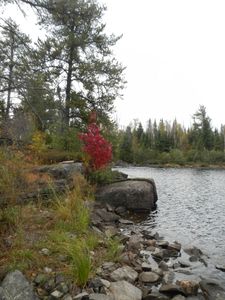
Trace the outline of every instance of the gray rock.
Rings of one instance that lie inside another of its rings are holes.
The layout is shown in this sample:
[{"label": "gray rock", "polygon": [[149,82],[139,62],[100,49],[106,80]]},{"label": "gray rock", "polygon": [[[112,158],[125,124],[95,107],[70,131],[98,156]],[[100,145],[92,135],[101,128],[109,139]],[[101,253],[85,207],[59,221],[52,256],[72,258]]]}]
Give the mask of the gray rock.
[{"label": "gray rock", "polygon": [[159,263],[159,268],[163,270],[163,271],[167,271],[169,268],[166,262],[162,261]]},{"label": "gray rock", "polygon": [[102,209],[98,209],[96,212],[97,215],[105,222],[113,222],[118,221],[120,217],[114,213],[113,212],[109,212],[105,209],[104,208]]},{"label": "gray rock", "polygon": [[165,295],[162,294],[158,292],[151,292],[151,293],[144,297],[143,296],[143,300],[169,300],[170,298]]},{"label": "gray rock", "polygon": [[113,299],[110,295],[100,294],[98,293],[94,293],[89,295],[89,300],[113,300]]},{"label": "gray rock", "polygon": [[180,286],[179,286],[175,284],[164,284],[160,287],[159,292],[164,293],[167,295],[176,296],[174,295],[180,294],[184,295],[184,293]]},{"label": "gray rock", "polygon": [[141,290],[130,283],[126,281],[117,281],[119,282],[115,282],[111,283],[109,290],[110,290],[114,299],[119,300],[141,300],[142,298],[142,292]]},{"label": "gray rock", "polygon": [[0,287],[0,300],[7,300],[5,293],[2,287]]},{"label": "gray rock", "polygon": [[41,166],[34,169],[35,172],[40,173],[47,173],[51,175],[54,179],[62,179],[62,178],[66,179],[73,176],[74,175],[79,173],[83,173],[83,170],[82,163],[66,162],[67,161],[58,164]]},{"label": "gray rock", "polygon": [[178,295],[174,297],[173,296],[172,300],[184,300],[187,298],[181,295]]},{"label": "gray rock", "polygon": [[57,290],[55,290],[55,291],[51,293],[51,297],[54,299],[58,299],[62,297],[63,295],[63,293]]},{"label": "gray rock", "polygon": [[44,274],[39,274],[35,277],[34,282],[38,285],[40,285],[45,283],[47,279],[46,275]]},{"label": "gray rock", "polygon": [[152,269],[152,267],[149,263],[143,262],[141,266],[143,271],[151,271]]},{"label": "gray rock", "polygon": [[83,292],[79,294],[72,298],[75,300],[80,300],[84,297],[88,297],[90,295],[86,292]]},{"label": "gray rock", "polygon": [[145,283],[153,283],[158,281],[160,277],[160,276],[153,272],[142,272],[139,276],[139,280]]},{"label": "gray rock", "polygon": [[201,290],[202,290],[204,295],[207,300],[224,300],[225,298],[225,289],[220,286],[218,282],[215,281],[203,280],[199,283]]},{"label": "gray rock", "polygon": [[98,188],[96,192],[96,200],[102,202],[107,203],[115,207],[123,206],[127,209],[134,211],[150,211],[154,209],[156,205],[155,204],[157,200],[157,194],[154,181],[146,179],[140,180],[142,179],[132,179],[130,180],[124,180],[126,181],[112,183]]},{"label": "gray rock", "polygon": [[168,249],[173,250],[180,252],[181,248],[181,244],[177,242],[173,242],[175,243],[172,243],[168,245]]},{"label": "gray rock", "polygon": [[200,258],[203,254],[201,250],[196,247],[192,247],[188,248],[184,248],[184,252],[190,255],[190,256],[194,256]]},{"label": "gray rock", "polygon": [[35,294],[30,284],[24,276],[20,271],[16,270],[16,271],[9,273],[5,278],[2,283],[1,289],[0,292],[2,291],[2,295],[3,295],[2,299],[9,300],[35,300],[39,299]]},{"label": "gray rock", "polygon": [[102,279],[100,279],[104,287],[109,288],[111,283],[107,280],[100,278]]},{"label": "gray rock", "polygon": [[181,267],[183,268],[187,268],[191,266],[190,263],[185,260],[181,259],[178,259],[178,261]]},{"label": "gray rock", "polygon": [[50,254],[50,250],[46,248],[44,248],[40,250],[40,253],[46,256],[49,256]]},{"label": "gray rock", "polygon": [[119,219],[119,223],[125,225],[132,225],[135,223],[133,221],[124,219]]},{"label": "gray rock", "polygon": [[159,247],[163,248],[167,248],[169,244],[169,242],[168,241],[160,240],[158,241],[157,241],[156,245]]},{"label": "gray rock", "polygon": [[72,296],[69,294],[67,294],[61,299],[66,300],[73,300]]},{"label": "gray rock", "polygon": [[116,208],[115,211],[116,213],[122,216],[123,216],[127,213],[127,209],[123,206],[120,206]]},{"label": "gray rock", "polygon": [[128,249],[131,250],[138,250],[142,248],[142,244],[143,240],[142,236],[139,234],[134,234],[136,235],[132,235],[129,240],[128,245]]},{"label": "gray rock", "polygon": [[110,276],[112,280],[117,281],[125,280],[130,282],[134,282],[138,277],[138,273],[130,267],[128,266],[124,266],[120,268],[119,268],[112,272],[111,276]]}]

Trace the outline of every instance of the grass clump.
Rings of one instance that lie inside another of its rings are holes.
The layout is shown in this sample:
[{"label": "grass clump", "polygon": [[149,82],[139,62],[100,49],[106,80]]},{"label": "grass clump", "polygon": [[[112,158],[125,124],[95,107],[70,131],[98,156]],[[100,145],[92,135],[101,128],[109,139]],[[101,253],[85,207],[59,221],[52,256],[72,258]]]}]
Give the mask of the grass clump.
[{"label": "grass clump", "polygon": [[87,202],[85,202],[86,196],[91,195],[91,187],[87,185],[86,181],[81,175],[77,175],[74,179],[74,184],[75,188],[71,191],[69,191],[62,197],[57,197],[55,206],[55,210],[57,218],[58,218],[57,227],[62,230],[67,231],[73,231],[79,233],[84,233],[87,231],[90,221],[90,216]]},{"label": "grass clump", "polygon": [[121,256],[123,250],[123,246],[120,241],[119,238],[115,237],[113,238],[109,238],[106,242],[106,250],[107,248],[106,255],[106,259],[110,261],[117,262],[120,260],[120,256]]}]

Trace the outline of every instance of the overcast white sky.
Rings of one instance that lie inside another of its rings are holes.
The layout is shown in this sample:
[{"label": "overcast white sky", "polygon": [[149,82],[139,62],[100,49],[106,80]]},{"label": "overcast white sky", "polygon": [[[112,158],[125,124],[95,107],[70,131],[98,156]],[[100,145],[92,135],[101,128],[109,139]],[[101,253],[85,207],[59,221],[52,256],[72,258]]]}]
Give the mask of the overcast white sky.
[{"label": "overcast white sky", "polygon": [[171,121],[176,117],[178,121],[187,126],[191,123],[191,117],[201,104],[206,106],[207,111],[215,126],[219,127],[221,123],[225,123],[225,11],[225,0],[141,0],[137,1],[127,0],[102,0],[108,7],[106,18],[109,30],[116,33],[123,33],[123,38],[118,44],[115,53],[120,61],[127,66],[126,75],[128,83],[124,95],[124,100],[116,102],[118,120],[120,124],[128,124],[133,118],[139,118],[144,124],[148,118],[157,119],[163,118]]},{"label": "overcast white sky", "polygon": [[[115,55],[127,68],[125,74],[128,82],[124,94],[124,100],[116,100],[116,117],[120,125],[128,125],[133,119],[138,118],[145,125],[148,118],[172,120],[176,117],[180,123],[189,126],[191,122],[191,117],[198,108],[200,104],[206,106],[207,111],[213,122],[213,125],[219,127],[221,123],[225,123],[225,10],[225,0],[219,0],[101,0],[108,8],[105,18],[108,31],[118,34],[123,34],[123,38],[118,43],[115,49]],[[27,31],[34,32],[30,26],[22,25]],[[15,22],[19,18],[16,13]]]}]

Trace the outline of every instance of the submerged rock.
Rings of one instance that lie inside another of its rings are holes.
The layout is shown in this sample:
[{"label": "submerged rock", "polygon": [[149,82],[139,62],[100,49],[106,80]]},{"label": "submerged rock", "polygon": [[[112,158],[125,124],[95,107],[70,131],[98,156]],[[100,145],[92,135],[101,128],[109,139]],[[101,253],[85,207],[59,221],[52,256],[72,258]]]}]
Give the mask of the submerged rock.
[{"label": "submerged rock", "polygon": [[201,280],[199,284],[201,289],[202,290],[204,295],[207,300],[224,300],[225,298],[225,289],[220,286],[216,281],[205,280]]}]

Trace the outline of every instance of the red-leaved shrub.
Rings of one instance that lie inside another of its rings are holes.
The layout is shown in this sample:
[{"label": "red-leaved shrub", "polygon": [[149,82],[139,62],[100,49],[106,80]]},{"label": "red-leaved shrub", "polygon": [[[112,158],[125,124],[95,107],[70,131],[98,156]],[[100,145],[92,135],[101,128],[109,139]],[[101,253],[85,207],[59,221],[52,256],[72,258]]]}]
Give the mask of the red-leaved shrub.
[{"label": "red-leaved shrub", "polygon": [[84,146],[83,148],[84,152],[88,155],[89,161],[89,167],[93,170],[98,170],[105,167],[109,163],[112,158],[112,148],[111,144],[107,141],[105,139],[100,133],[100,130],[96,123],[93,123],[89,124],[87,129],[87,133],[83,133],[79,134],[79,138],[84,142]]}]

